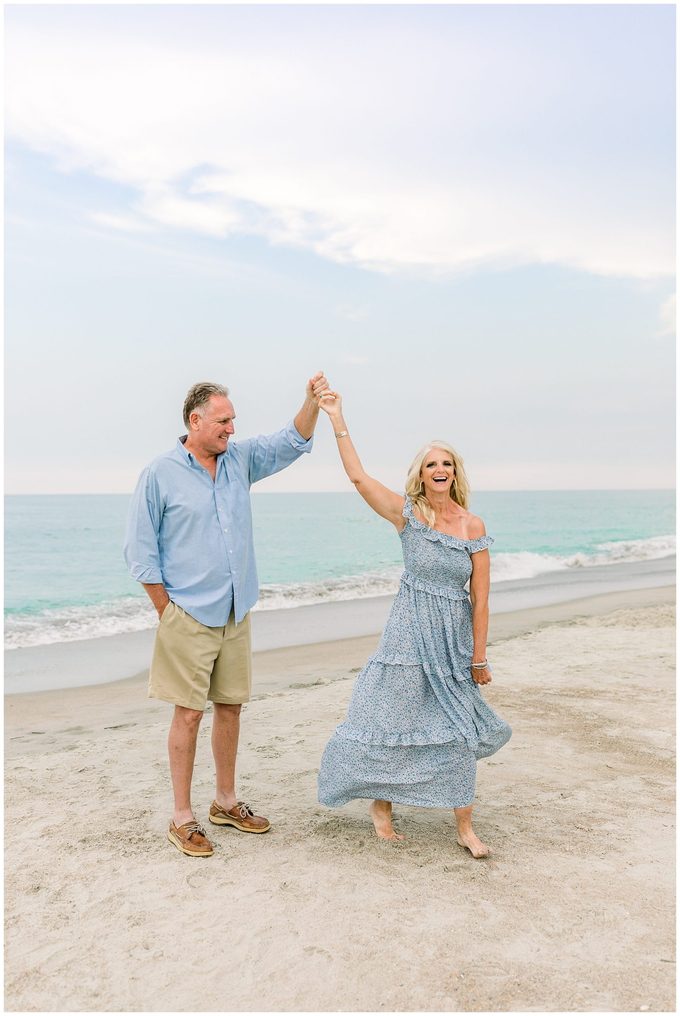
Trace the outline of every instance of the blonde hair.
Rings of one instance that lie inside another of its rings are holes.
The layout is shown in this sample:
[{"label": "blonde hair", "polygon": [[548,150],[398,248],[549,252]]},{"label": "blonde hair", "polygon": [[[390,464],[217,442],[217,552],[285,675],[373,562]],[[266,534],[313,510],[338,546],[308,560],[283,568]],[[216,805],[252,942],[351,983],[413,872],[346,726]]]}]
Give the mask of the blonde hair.
[{"label": "blonde hair", "polygon": [[420,475],[422,467],[429,452],[435,447],[448,453],[452,459],[454,470],[454,477],[449,493],[452,500],[463,508],[467,510],[470,490],[462,459],[454,449],[445,441],[434,440],[421,448],[414,458],[408,471],[405,490],[407,496],[427,521],[430,526],[434,525],[435,518],[434,511],[427,499],[424,492],[424,486]]}]

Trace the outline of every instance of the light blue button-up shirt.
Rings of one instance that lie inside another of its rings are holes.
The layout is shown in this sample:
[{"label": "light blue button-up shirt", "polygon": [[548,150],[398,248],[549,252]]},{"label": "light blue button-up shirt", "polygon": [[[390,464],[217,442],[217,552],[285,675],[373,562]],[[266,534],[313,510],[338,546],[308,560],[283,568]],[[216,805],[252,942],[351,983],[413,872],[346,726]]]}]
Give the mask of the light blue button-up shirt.
[{"label": "light blue button-up shirt", "polygon": [[132,578],[143,583],[163,583],[171,600],[204,625],[215,627],[226,625],[233,605],[236,623],[241,621],[257,601],[258,591],[249,490],[252,484],[283,469],[312,447],[312,439],[304,440],[292,422],[277,434],[229,443],[227,451],[217,457],[215,482],[179,439],[175,448],[154,460],[141,474],[130,505],[124,551],[126,561]]}]

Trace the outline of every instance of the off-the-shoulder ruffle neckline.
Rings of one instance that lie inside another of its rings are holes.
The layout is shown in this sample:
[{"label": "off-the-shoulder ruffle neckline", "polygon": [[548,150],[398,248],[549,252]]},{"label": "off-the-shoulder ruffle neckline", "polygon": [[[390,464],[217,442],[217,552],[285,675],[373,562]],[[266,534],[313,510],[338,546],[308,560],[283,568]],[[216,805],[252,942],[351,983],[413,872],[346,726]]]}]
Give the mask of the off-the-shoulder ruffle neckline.
[{"label": "off-the-shoulder ruffle neckline", "polygon": [[[471,539],[461,538],[438,531],[415,517],[412,503],[407,495],[402,514],[407,519],[409,524],[426,538],[434,542],[439,542],[446,546],[455,547],[462,547],[469,550],[474,545],[482,545],[476,549],[483,549],[494,542],[492,537],[486,535]],[[402,532],[406,532],[406,526]]]}]

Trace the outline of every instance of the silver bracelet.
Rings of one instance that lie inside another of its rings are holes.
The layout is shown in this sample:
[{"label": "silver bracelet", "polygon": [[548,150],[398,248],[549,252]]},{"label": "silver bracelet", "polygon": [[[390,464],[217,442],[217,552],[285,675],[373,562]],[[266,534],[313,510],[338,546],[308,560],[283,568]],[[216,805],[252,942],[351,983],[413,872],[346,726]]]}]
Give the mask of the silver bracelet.
[{"label": "silver bracelet", "polygon": [[341,438],[347,436],[348,436],[348,431],[344,430],[345,431],[337,432],[335,434],[336,438]]},{"label": "silver bracelet", "polygon": [[476,669],[487,669],[488,667],[488,661],[486,660],[481,663],[471,663],[471,668]]}]

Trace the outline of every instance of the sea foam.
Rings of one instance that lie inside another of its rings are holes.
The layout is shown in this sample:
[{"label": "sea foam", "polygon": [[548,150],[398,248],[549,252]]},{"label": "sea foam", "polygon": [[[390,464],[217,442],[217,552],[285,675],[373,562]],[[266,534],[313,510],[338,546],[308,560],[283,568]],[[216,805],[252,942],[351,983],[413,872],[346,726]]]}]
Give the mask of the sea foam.
[{"label": "sea foam", "polygon": [[[5,647],[9,649],[85,639],[150,629],[157,624],[157,615],[149,601],[143,596],[129,596],[86,606],[75,606],[43,611],[39,613],[8,613],[5,618]],[[541,554],[529,552],[492,554],[492,585],[513,580],[530,580],[543,574],[579,568],[665,558],[675,555],[675,536],[660,536],[646,539],[617,541],[598,544],[593,553],[578,553],[569,555]],[[310,582],[283,584],[261,584],[260,599],[254,610],[270,610],[395,594],[402,568],[395,567],[380,571]]]}]

